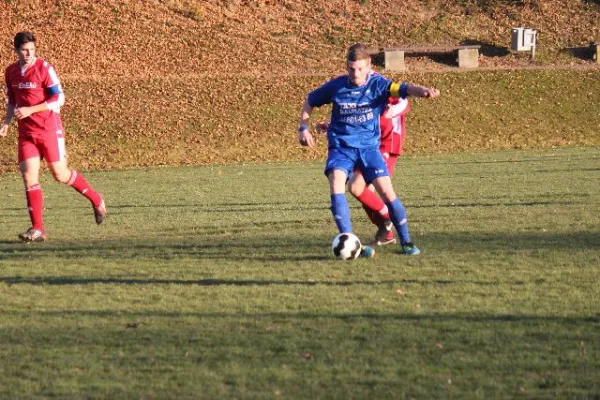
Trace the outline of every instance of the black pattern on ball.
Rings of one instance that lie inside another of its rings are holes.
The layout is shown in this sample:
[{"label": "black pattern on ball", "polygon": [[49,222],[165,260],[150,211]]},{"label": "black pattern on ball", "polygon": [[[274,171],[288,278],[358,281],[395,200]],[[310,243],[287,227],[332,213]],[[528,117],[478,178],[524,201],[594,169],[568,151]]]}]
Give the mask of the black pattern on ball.
[{"label": "black pattern on ball", "polygon": [[333,250],[334,254],[336,257],[340,257],[341,252],[344,247],[345,247],[345,243],[348,239],[348,235],[344,234],[342,234],[339,238],[339,240],[337,246],[335,246]]},{"label": "black pattern on ball", "polygon": [[355,247],[352,251],[352,257],[353,259],[357,257],[361,250],[361,247],[360,242],[355,242]]},{"label": "black pattern on ball", "polygon": [[[351,238],[354,238],[354,235],[344,234],[340,234],[339,236],[337,245],[333,247],[333,252],[335,257],[341,258],[341,253],[347,245],[346,242],[349,240],[353,241]],[[349,259],[353,259],[357,257],[361,250],[361,246],[359,241],[354,241],[354,247],[354,248],[350,250],[350,255]]]}]

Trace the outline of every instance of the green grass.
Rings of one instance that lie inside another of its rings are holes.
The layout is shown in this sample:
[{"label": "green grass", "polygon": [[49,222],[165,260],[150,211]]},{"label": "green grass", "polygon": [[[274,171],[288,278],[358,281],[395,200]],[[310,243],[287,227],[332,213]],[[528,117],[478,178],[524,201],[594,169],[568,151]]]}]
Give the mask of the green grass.
[{"label": "green grass", "polygon": [[[600,200],[600,147],[465,153],[441,156],[404,156],[393,183],[408,209],[413,239],[424,252],[416,258],[399,255],[397,247],[380,249],[375,260],[334,261],[328,247],[336,231],[329,211],[328,184],[322,173],[322,163],[140,169],[86,173],[87,178],[106,195],[110,213],[105,226],[95,227],[90,205],[70,189],[43,178],[49,242],[27,245],[15,242],[15,234],[29,226],[20,181],[17,175],[0,175],[0,398],[391,398],[597,398],[600,393]],[[366,240],[374,232],[358,205],[351,201],[355,232]]]}]

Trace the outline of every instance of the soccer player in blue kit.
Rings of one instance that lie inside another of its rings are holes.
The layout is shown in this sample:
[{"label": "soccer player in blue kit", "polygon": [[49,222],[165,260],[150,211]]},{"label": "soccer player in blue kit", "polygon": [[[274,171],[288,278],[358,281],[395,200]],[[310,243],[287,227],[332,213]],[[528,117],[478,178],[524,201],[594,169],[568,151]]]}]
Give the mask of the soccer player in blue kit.
[{"label": "soccer player in blue kit", "polygon": [[[327,131],[328,153],[325,172],[330,184],[331,210],[340,233],[352,233],[350,212],[345,193],[347,179],[356,167],[360,170],[367,184],[372,184],[387,206],[392,221],[398,233],[402,253],[415,256],[421,252],[410,239],[405,208],[395,194],[384,158],[379,150],[380,134],[379,122],[381,113],[385,111],[389,96],[405,98],[409,96],[436,98],[440,93],[437,89],[418,86],[405,83],[396,83],[381,75],[372,71],[370,53],[365,45],[358,43],[349,47],[347,54],[347,74],[333,79],[311,92],[303,104],[299,121],[298,138],[301,145],[312,147],[316,142],[307,127],[313,108],[332,103],[332,109],[329,127]],[[368,252],[374,253],[369,247]]]}]

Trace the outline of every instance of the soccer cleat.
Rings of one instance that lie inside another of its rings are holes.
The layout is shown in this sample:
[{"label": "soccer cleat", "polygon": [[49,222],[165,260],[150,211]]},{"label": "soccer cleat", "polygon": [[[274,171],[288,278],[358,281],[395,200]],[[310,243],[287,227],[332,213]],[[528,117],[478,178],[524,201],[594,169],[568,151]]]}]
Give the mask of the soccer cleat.
[{"label": "soccer cleat", "polygon": [[420,254],[420,250],[411,242],[408,242],[401,245],[402,253],[406,255],[416,255]]},{"label": "soccer cleat", "polygon": [[368,243],[373,246],[382,246],[396,243],[396,239],[394,234],[393,232],[389,232],[382,238],[379,239],[375,238],[372,242]]},{"label": "soccer cleat", "polygon": [[362,245],[361,247],[361,251],[359,256],[362,258],[371,258],[375,257],[375,251],[372,246]]},{"label": "soccer cleat", "polygon": [[18,235],[19,238],[24,242],[41,242],[45,241],[48,237],[48,234],[43,230],[31,228],[28,230]]},{"label": "soccer cleat", "polygon": [[374,246],[381,246],[396,243],[396,239],[392,230],[393,224],[389,219],[382,222],[379,226],[374,239],[370,244]]},{"label": "soccer cleat", "polygon": [[102,224],[104,220],[107,213],[107,212],[104,199],[102,195],[100,195],[101,199],[101,201],[100,205],[96,207],[95,205],[93,208],[94,212],[95,220],[98,225]]}]

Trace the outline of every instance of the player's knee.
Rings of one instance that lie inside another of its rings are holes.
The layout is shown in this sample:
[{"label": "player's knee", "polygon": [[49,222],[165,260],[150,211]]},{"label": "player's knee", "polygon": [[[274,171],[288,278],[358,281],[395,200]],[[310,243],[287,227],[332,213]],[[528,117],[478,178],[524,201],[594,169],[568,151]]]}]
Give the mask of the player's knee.
[{"label": "player's knee", "polygon": [[384,202],[387,203],[391,202],[396,199],[397,196],[393,190],[388,190],[390,191],[383,191],[385,192],[381,193],[381,197]]},{"label": "player's knee", "polygon": [[20,167],[22,179],[26,187],[39,183],[38,180],[38,173],[29,169],[24,168]]},{"label": "player's knee", "polygon": [[54,169],[53,171],[52,169],[52,174],[55,180],[61,183],[65,184],[69,181],[71,173],[70,170],[66,169]]},{"label": "player's knee", "polygon": [[345,186],[346,184],[345,179],[341,179],[338,177],[334,179],[330,179],[330,192],[331,194],[335,194],[344,193],[345,191]]},{"label": "player's knee", "polygon": [[36,175],[25,173],[27,172],[22,171],[22,175],[23,181],[26,187],[29,187],[33,185],[38,183],[38,179]]},{"label": "player's knee", "polygon": [[359,197],[365,189],[365,187],[364,185],[360,185],[356,183],[350,183],[348,187],[349,192],[355,197]]},{"label": "player's knee", "polygon": [[388,203],[396,199],[396,195],[392,187],[382,187],[378,192],[384,202]]}]

